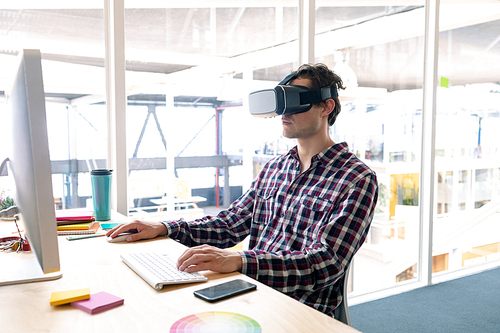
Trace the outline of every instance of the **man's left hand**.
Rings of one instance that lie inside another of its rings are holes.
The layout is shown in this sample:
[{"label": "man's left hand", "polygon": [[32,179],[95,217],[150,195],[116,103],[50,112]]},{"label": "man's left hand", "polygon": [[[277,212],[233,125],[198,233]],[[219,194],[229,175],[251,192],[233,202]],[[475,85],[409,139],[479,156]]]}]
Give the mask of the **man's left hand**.
[{"label": "man's left hand", "polygon": [[202,245],[187,249],[179,258],[177,264],[179,270],[187,272],[195,272],[207,270],[210,270],[221,273],[227,273],[237,271],[241,271],[242,263],[241,255],[237,252],[222,249],[207,245]]}]

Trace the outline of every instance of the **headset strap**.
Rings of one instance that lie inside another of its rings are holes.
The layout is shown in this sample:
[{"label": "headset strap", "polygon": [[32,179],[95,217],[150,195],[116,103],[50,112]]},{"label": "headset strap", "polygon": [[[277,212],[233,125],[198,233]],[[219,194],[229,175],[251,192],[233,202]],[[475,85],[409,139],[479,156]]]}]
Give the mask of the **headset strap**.
[{"label": "headset strap", "polygon": [[[337,90],[335,86],[329,86],[313,91],[309,91],[300,93],[300,101],[301,105],[319,103],[331,98],[337,98],[338,94]],[[278,85],[287,85],[291,81],[297,77],[297,72],[295,71],[284,78]]]},{"label": "headset strap", "polygon": [[278,85],[286,85],[291,81],[296,78],[297,73],[296,71],[286,76]]},{"label": "headset strap", "polygon": [[324,87],[320,89],[312,91],[300,92],[300,101],[301,105],[318,103],[321,102],[338,97],[337,89],[333,86],[327,86],[329,87]]}]

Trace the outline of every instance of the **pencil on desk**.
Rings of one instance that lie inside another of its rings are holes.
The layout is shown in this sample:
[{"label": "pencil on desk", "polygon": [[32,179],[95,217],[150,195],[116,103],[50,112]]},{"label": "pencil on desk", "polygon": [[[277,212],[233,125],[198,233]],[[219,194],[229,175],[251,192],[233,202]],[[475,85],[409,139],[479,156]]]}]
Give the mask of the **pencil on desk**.
[{"label": "pencil on desk", "polygon": [[93,238],[103,236],[105,236],[105,233],[101,233],[97,234],[92,234],[77,236],[73,236],[67,237],[67,240],[76,240],[89,238]]}]

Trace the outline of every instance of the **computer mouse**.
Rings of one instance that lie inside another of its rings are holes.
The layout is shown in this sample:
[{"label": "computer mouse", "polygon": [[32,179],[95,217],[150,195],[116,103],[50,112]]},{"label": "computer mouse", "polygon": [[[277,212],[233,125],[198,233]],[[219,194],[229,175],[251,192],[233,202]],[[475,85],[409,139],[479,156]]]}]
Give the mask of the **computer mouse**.
[{"label": "computer mouse", "polygon": [[117,236],[113,238],[109,237],[111,236],[106,236],[106,240],[111,243],[120,242],[124,242],[128,236],[133,234],[134,233],[125,232],[127,233],[122,233]]}]

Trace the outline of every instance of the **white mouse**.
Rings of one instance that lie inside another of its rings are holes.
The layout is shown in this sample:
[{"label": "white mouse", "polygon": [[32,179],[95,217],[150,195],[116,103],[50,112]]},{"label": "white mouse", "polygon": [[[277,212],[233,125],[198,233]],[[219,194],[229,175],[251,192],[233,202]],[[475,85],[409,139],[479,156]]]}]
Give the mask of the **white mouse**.
[{"label": "white mouse", "polygon": [[134,234],[132,233],[122,233],[120,234],[114,238],[112,238],[108,236],[106,236],[106,240],[111,243],[120,242],[126,241],[126,239],[128,236]]}]

